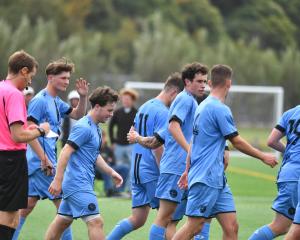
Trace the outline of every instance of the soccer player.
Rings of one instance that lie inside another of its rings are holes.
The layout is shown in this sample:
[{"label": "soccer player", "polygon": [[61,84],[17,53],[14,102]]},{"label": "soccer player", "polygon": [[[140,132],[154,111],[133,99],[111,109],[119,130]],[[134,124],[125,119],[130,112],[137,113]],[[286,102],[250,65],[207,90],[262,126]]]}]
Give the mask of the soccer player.
[{"label": "soccer player", "polygon": [[[127,234],[143,226],[147,219],[151,207],[152,208],[158,208],[158,200],[155,196],[155,191],[159,174],[159,163],[164,148],[161,146],[153,150],[144,147],[138,144],[135,144],[133,149],[131,174],[132,190],[132,212],[131,216],[125,219],[121,220],[107,237],[108,240],[119,240]],[[135,117],[134,126],[142,137],[152,136],[159,131],[166,128],[168,116],[168,109],[178,93],[182,91],[184,86],[179,73],[174,73],[169,76],[166,81],[163,89],[158,96],[144,103],[139,109]]]},{"label": "soccer player", "polygon": [[59,157],[57,169],[54,179],[49,188],[49,192],[53,195],[59,195],[63,190],[63,199],[55,219],[49,227],[46,234],[46,240],[58,240],[65,229],[72,223],[73,219],[80,218],[87,224],[89,240],[100,240],[105,239],[103,228],[103,221],[99,214],[98,201],[95,193],[93,190],[93,186],[95,175],[95,165],[107,174],[112,176],[117,186],[121,186],[123,181],[121,176],[109,166],[100,155],[101,141],[101,130],[98,126],[99,123],[105,123],[108,119],[112,117],[118,98],[118,94],[110,88],[106,87],[99,87],[91,94],[89,98],[92,108],[88,114],[77,122],[72,129],[68,140]]},{"label": "soccer player", "polygon": [[[31,101],[29,105],[27,121],[29,125],[36,124],[46,121],[50,123],[50,127],[52,131],[59,135],[62,118],[69,114],[71,118],[78,119],[84,115],[86,111],[88,88],[86,80],[80,79],[76,81],[76,87],[80,97],[78,106],[74,109],[72,108],[58,97],[58,93],[66,91],[70,80],[70,76],[74,69],[74,65],[72,63],[68,63],[66,59],[62,59],[49,63],[46,69],[46,73],[48,82],[46,88],[40,91]],[[48,189],[53,178],[53,171],[55,171],[57,157],[56,154],[56,142],[58,138],[54,137],[55,138],[40,138],[31,142],[26,154],[28,163],[29,179],[28,208],[20,210],[20,222],[13,239],[16,240],[27,217],[34,208],[39,199],[50,199],[58,210],[61,199],[61,196],[55,197],[48,193]],[[63,240],[67,240],[72,239],[71,232],[69,228],[64,235]]]},{"label": "soccer player", "polygon": [[[284,113],[279,122],[272,131],[268,139],[268,145],[272,148],[284,154],[283,157],[282,165],[278,174],[277,181],[278,194],[273,203],[272,208],[275,212],[275,216],[273,220],[270,224],[263,226],[255,231],[249,239],[254,240],[261,239],[266,240],[273,239],[288,232],[293,220],[295,224],[300,223],[298,216],[298,220],[295,214],[295,210],[298,202],[298,180],[300,176],[300,163],[299,159],[300,153],[300,142],[298,141],[300,136],[299,128],[300,118],[300,106],[291,109]],[[280,141],[286,135],[287,145],[286,145]],[[296,229],[294,225],[292,229]],[[293,234],[289,233],[290,237]]]},{"label": "soccer player", "polygon": [[22,91],[31,84],[32,79],[38,69],[38,64],[34,58],[24,51],[17,51],[10,56],[8,62],[8,73],[6,79],[0,82],[0,130],[1,134],[0,143],[0,240],[11,240],[17,226],[19,219],[18,209],[27,208],[28,186],[28,174],[26,156],[26,143],[40,136],[43,136],[49,132],[49,123],[43,123],[38,126],[33,126],[27,127],[26,116],[26,107]]},{"label": "soccer player", "polygon": [[169,123],[168,128],[165,145],[165,149],[160,164],[160,174],[155,195],[159,200],[159,209],[155,220],[151,227],[149,235],[149,240],[156,240],[165,239],[165,234],[167,239],[170,239],[174,233],[176,224],[173,224],[174,228],[166,233],[166,228],[171,222],[171,220],[179,221],[182,217],[184,213],[179,210],[185,208],[180,206],[175,214],[175,212],[177,205],[182,202],[184,191],[177,186],[178,181],[185,168],[185,161],[189,146],[189,144],[192,134],[192,121],[197,105],[195,97],[203,95],[207,79],[208,67],[196,62],[185,66],[181,73],[181,77],[185,87],[183,91],[177,95],[170,108],[168,118]]},{"label": "soccer player", "polygon": [[230,109],[224,103],[226,97],[231,85],[232,72],[231,68],[225,65],[217,65],[212,68],[210,84],[211,90],[210,96],[203,101],[197,108],[194,118],[193,125],[193,136],[187,160],[187,167],[179,183],[180,187],[187,187],[187,174],[188,176],[188,197],[186,211],[188,217],[187,221],[174,236],[172,240],[189,240],[200,231],[206,219],[216,216],[223,229],[223,240],[236,240],[238,236],[238,227],[234,203],[231,191],[226,183],[223,158],[225,143],[227,138],[233,145],[233,146],[244,153],[262,160],[266,164],[273,167],[278,163],[273,155],[264,153],[254,148],[238,135]]}]

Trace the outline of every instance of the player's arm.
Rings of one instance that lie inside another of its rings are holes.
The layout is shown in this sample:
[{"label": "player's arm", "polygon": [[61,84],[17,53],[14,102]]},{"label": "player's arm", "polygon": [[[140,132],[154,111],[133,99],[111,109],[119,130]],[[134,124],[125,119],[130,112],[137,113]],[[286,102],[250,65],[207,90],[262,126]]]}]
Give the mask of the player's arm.
[{"label": "player's arm", "polygon": [[285,146],[281,141],[281,140],[285,135],[285,133],[276,128],[274,128],[270,134],[268,138],[267,145],[272,148],[282,153],[284,153],[286,147]]},{"label": "player's arm", "polygon": [[264,153],[257,149],[251,146],[248,142],[238,135],[233,136],[235,137],[229,138],[229,139],[235,148],[244,153],[253,157],[261,160],[266,164],[272,167],[276,166],[278,163],[278,162],[275,157],[271,154]]},{"label": "player's arm", "polygon": [[229,148],[227,144],[226,144],[224,152],[224,170],[226,170],[229,164],[230,154]]},{"label": "player's arm", "polygon": [[50,185],[49,190],[48,188],[49,193],[50,193],[55,196],[59,195],[61,192],[64,173],[65,170],[71,155],[75,150],[72,146],[67,143],[62,150],[59,157],[55,175],[54,179]]},{"label": "player's arm", "polygon": [[180,124],[179,122],[175,120],[171,120],[169,124],[169,125],[168,129],[171,134],[179,145],[187,152],[188,152],[189,146],[188,142],[187,142],[181,129]]},{"label": "player's arm", "polygon": [[[48,176],[52,175],[53,173],[53,165],[49,159],[48,158],[43,148],[40,144],[37,138],[29,142],[28,143],[41,161],[41,170]],[[30,121],[27,121],[27,123],[29,127],[33,127],[36,126],[34,122]]]},{"label": "player's arm", "polygon": [[162,146],[164,142],[163,142],[157,134],[153,136],[145,137],[140,136],[134,129],[134,127],[131,127],[131,128],[127,135],[127,139],[130,144],[135,143],[137,143],[141,145],[146,148],[155,149]]},{"label": "player's arm", "polygon": [[88,85],[89,85],[85,79],[84,79],[81,78],[76,81],[76,89],[79,94],[80,98],[79,97],[79,102],[76,108],[73,109],[69,116],[72,118],[77,120],[84,116],[86,112],[87,104],[87,97],[89,88]]},{"label": "player's arm", "polygon": [[164,146],[159,146],[161,147],[156,148],[153,150],[152,151],[155,157],[157,165],[160,166],[160,161],[164,150]]},{"label": "player's arm", "polygon": [[109,166],[101,156],[102,155],[98,155],[96,162],[96,166],[100,169],[105,173],[111,176],[112,176],[113,179],[116,186],[116,187],[120,187],[121,186],[123,182],[123,178],[113,169]]},{"label": "player's arm", "polygon": [[188,174],[190,167],[190,158],[192,146],[192,142],[189,147],[189,149],[186,160],[186,167],[184,172],[180,178],[178,182],[178,186],[183,189],[186,189],[188,186]]},{"label": "player's arm", "polygon": [[23,127],[23,123],[19,122],[15,122],[15,123],[10,124],[10,130],[12,138],[15,142],[20,143],[27,143],[40,136],[43,135],[43,131],[44,131],[46,135],[49,132],[50,128],[48,123],[45,123],[41,124],[38,128],[37,126],[33,127],[29,127],[25,129]]}]

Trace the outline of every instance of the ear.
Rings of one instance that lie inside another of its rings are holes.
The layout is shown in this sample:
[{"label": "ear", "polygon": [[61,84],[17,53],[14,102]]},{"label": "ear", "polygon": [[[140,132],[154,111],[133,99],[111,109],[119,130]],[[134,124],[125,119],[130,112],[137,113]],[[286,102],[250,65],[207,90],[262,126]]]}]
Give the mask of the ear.
[{"label": "ear", "polygon": [[209,88],[212,88],[212,82],[209,78],[208,83]]},{"label": "ear", "polygon": [[21,74],[24,75],[29,73],[29,69],[27,67],[23,67],[20,71]]},{"label": "ear", "polygon": [[232,83],[232,80],[230,79],[229,78],[226,82],[227,89],[228,88],[230,88]]}]

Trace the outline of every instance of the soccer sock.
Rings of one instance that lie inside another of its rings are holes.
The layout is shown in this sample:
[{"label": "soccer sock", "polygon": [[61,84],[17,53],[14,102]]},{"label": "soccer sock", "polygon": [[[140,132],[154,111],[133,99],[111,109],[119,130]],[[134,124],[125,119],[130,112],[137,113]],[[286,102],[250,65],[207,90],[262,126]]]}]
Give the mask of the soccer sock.
[{"label": "soccer sock", "polygon": [[121,237],[123,237],[130,232],[133,231],[133,226],[131,222],[127,219],[124,219],[117,223],[117,224],[111,232],[107,237],[107,240],[118,240],[123,238]]},{"label": "soccer sock", "polygon": [[20,217],[19,219],[19,223],[14,233],[12,240],[17,240],[19,236],[21,230],[25,222],[26,218],[24,217]]},{"label": "soccer sock", "polygon": [[164,240],[165,238],[165,234],[166,228],[153,224],[152,224],[149,235],[149,240]]},{"label": "soccer sock", "polygon": [[252,234],[248,240],[270,240],[274,239],[275,236],[274,235],[272,231],[269,227],[270,226],[266,225],[258,229]]},{"label": "soccer sock", "polygon": [[209,240],[209,239],[210,223],[205,222],[202,229],[200,233],[194,237],[194,240]]},{"label": "soccer sock", "polygon": [[61,239],[64,240],[72,240],[72,233],[70,225],[67,229],[66,228],[62,235]]},{"label": "soccer sock", "polygon": [[10,227],[4,225],[0,225],[0,239],[3,240],[11,240],[14,234],[15,230],[14,228],[10,228]]}]

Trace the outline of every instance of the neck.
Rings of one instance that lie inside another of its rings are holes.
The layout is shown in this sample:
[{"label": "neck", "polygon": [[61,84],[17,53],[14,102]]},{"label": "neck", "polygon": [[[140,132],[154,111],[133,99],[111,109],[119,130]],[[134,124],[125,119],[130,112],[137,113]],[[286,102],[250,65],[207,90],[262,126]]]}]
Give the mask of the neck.
[{"label": "neck", "polygon": [[165,91],[163,91],[165,90],[161,91],[157,97],[155,98],[163,102],[164,105],[169,106],[169,104],[170,106],[169,101],[170,103],[169,98]]},{"label": "neck", "polygon": [[58,95],[57,91],[53,86],[49,84],[49,81],[46,87],[47,92],[52,96],[55,97]]},{"label": "neck", "polygon": [[96,116],[95,112],[93,110],[93,109],[89,111],[88,116],[90,116],[93,122],[97,125],[100,123],[97,119]]},{"label": "neck", "polygon": [[210,94],[212,96],[218,99],[222,102],[224,103],[226,98],[227,92],[226,88],[221,88],[215,87],[217,88],[212,88]]},{"label": "neck", "polygon": [[18,82],[19,84],[19,79],[18,75],[13,74],[9,73],[8,74],[6,78],[6,80],[10,80],[12,84],[13,85],[18,89],[22,91],[23,89],[20,88]]}]

